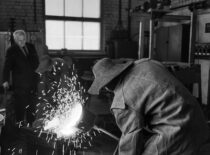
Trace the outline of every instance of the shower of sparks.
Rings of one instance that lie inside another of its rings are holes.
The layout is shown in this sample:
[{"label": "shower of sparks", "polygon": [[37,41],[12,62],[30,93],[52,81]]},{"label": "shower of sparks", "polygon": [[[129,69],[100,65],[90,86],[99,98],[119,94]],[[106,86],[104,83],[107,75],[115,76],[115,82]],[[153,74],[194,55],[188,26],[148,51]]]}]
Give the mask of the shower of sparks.
[{"label": "shower of sparks", "polygon": [[68,137],[72,135],[78,131],[79,130],[75,127],[79,121],[81,117],[82,113],[82,106],[80,103],[76,103],[76,104],[70,107],[66,106],[66,105],[63,107],[65,111],[61,111],[63,112],[61,114],[60,111],[55,111],[54,117],[50,120],[46,120],[44,128],[44,130],[48,130],[54,133],[56,133],[58,138],[61,137]]},{"label": "shower of sparks", "polygon": [[[73,136],[78,132],[81,130],[76,127],[80,120],[82,115],[82,108],[85,102],[84,98],[83,97],[84,90],[82,86],[80,84],[77,79],[77,75],[72,72],[72,75],[68,77],[65,73],[59,80],[60,81],[52,81],[48,90],[42,90],[42,95],[40,99],[44,102],[45,106],[42,105],[42,109],[44,116],[44,128],[43,126],[44,131],[49,131],[49,132],[57,135],[57,138],[67,138],[71,136]],[[54,66],[54,70],[53,74],[57,75],[56,74],[56,70]],[[50,94],[51,102],[47,96],[49,97]],[[38,103],[37,106],[40,106],[40,103]],[[42,82],[41,82],[41,84],[46,84]],[[60,69],[59,67],[58,70]]]},{"label": "shower of sparks", "polygon": [[[36,126],[37,130],[36,130],[38,137],[44,137],[47,143],[51,143],[53,148],[56,149],[58,144],[63,144],[62,149],[62,153],[68,152],[72,154],[75,153],[74,149],[82,148],[84,149],[92,146],[91,142],[92,136],[96,136],[96,134],[90,134],[91,131],[83,131],[82,127],[78,128],[77,126],[81,119],[83,111],[83,107],[88,98],[84,96],[86,96],[86,92],[85,90],[78,81],[78,77],[74,70],[71,73],[65,74],[61,76],[58,80],[54,80],[49,83],[42,81],[40,83],[42,89],[41,94],[38,99],[39,99],[39,103],[36,104],[37,109],[35,113],[42,116],[41,119],[42,120],[39,126]],[[53,67],[53,75],[56,75],[56,71],[56,67]],[[81,144],[85,144],[85,148],[83,145]],[[59,70],[61,68],[57,68]]]},{"label": "shower of sparks", "polygon": [[[93,138],[91,137],[95,137],[101,132],[98,130],[94,130],[86,131],[84,127],[78,127],[78,123],[79,124],[83,115],[83,108],[88,99],[86,91],[81,85],[79,81],[78,82],[78,77],[74,69],[74,65],[71,73],[60,74],[57,79],[56,77],[58,72],[56,71],[61,71],[61,68],[65,64],[61,64],[61,67],[57,67],[53,67],[53,73],[51,74],[55,77],[49,76],[47,82],[44,80],[40,82],[39,86],[39,90],[41,89],[38,99],[38,103],[36,105],[36,109],[34,114],[37,118],[33,125],[34,128],[31,131],[31,127],[23,121],[17,122],[17,127],[27,129],[29,129],[29,133],[32,131],[39,140],[43,140],[44,144],[50,145],[52,148],[52,155],[56,154],[57,149],[61,148],[60,154],[76,155],[76,151],[79,149],[85,150],[94,145],[91,143]],[[25,150],[25,144],[15,147],[11,144],[12,145],[8,147],[7,152],[12,155],[19,154],[24,154]],[[28,105],[25,107],[26,111],[30,110],[31,106]],[[36,155],[40,154],[38,147],[35,151]]]}]

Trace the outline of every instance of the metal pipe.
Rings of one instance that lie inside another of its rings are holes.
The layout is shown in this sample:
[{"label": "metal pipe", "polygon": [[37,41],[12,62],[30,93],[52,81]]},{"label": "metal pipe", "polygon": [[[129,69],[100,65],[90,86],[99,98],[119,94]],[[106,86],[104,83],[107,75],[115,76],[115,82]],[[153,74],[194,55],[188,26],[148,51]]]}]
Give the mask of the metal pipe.
[{"label": "metal pipe", "polygon": [[131,16],[130,12],[131,6],[131,0],[128,0],[128,38],[131,39]]},{"label": "metal pipe", "polygon": [[34,22],[36,25],[37,21],[37,9],[36,0],[33,0],[33,4],[34,18]]},{"label": "metal pipe", "polygon": [[150,21],[150,30],[149,45],[149,58],[152,59],[153,58],[154,46],[154,37],[153,39],[154,35],[153,32],[154,34],[154,19],[151,18]]},{"label": "metal pipe", "polygon": [[121,13],[122,5],[122,0],[119,0],[118,7],[119,11],[118,9],[118,17],[119,15],[118,22],[118,27],[119,25],[121,29],[122,25],[122,17]]},{"label": "metal pipe", "polygon": [[95,125],[94,124],[93,129],[94,129],[102,132],[109,136],[117,141],[119,141],[119,138],[107,131]]}]

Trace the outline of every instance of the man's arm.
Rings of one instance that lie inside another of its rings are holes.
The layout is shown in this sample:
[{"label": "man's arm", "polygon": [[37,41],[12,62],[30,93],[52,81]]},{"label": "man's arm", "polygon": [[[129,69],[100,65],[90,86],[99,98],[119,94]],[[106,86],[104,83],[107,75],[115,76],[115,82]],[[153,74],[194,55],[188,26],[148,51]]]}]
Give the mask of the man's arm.
[{"label": "man's arm", "polygon": [[13,61],[14,57],[11,49],[8,49],[6,53],[6,55],[3,71],[3,87],[7,89],[9,88],[9,83],[10,73],[12,69],[13,65]]}]

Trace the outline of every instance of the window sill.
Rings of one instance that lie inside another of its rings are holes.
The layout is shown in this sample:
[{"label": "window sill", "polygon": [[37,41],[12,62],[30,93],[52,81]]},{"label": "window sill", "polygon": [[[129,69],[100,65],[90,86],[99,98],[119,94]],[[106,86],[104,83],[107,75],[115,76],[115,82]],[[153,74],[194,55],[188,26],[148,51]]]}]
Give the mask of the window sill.
[{"label": "window sill", "polygon": [[49,54],[52,56],[67,56],[65,55],[70,56],[76,58],[98,58],[107,56],[107,54],[103,51],[98,50],[94,51],[90,50],[83,51],[79,50],[75,51],[63,50],[49,50]]}]

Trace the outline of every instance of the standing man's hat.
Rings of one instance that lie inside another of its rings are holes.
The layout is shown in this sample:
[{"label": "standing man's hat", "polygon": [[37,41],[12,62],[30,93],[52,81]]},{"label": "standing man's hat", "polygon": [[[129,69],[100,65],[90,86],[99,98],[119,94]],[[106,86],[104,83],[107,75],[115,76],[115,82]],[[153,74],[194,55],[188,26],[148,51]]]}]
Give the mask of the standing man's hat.
[{"label": "standing man's hat", "polygon": [[126,69],[133,64],[134,60],[130,59],[115,59],[103,58],[96,63],[93,68],[93,73],[95,77],[95,78],[91,86],[88,91],[91,94],[99,94],[100,89],[105,86],[110,82],[116,77],[119,75]]}]

